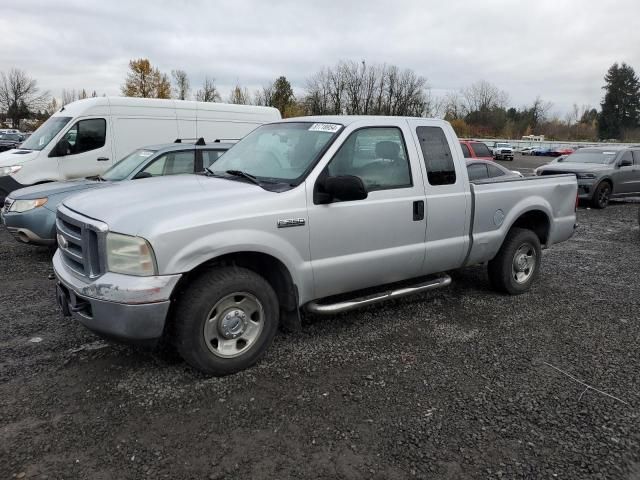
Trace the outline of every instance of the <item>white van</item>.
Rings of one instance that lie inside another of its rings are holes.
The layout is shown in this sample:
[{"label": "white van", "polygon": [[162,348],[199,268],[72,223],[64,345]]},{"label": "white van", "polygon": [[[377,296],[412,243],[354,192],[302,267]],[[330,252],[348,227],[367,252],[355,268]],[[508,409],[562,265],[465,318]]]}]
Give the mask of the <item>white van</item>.
[{"label": "white van", "polygon": [[120,97],[95,97],[70,103],[54,114],[23,143],[20,148],[0,153],[0,203],[13,190],[33,184],[99,175],[120,159],[132,151],[146,145],[172,142],[177,139],[194,139],[202,137],[206,141],[240,139],[258,126],[282,118],[276,108],[201,102]]}]

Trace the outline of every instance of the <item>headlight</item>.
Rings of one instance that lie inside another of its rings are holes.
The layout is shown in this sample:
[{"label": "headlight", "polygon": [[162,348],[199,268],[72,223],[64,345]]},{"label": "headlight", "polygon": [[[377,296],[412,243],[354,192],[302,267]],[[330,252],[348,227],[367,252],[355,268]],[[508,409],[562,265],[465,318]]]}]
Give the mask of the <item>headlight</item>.
[{"label": "headlight", "polygon": [[596,175],[592,173],[577,173],[576,176],[579,179],[595,179],[596,177]]},{"label": "headlight", "polygon": [[13,165],[15,166],[0,167],[0,176],[7,176],[15,173],[19,171],[22,167],[21,165]]},{"label": "headlight", "polygon": [[8,212],[13,212],[20,213],[28,211],[36,208],[41,207],[47,203],[48,199],[47,197],[43,198],[27,200],[15,200],[11,205]]},{"label": "headlight", "polygon": [[109,271],[116,273],[139,276],[152,276],[157,274],[157,270],[155,258],[153,251],[149,243],[144,238],[125,235],[109,232],[106,238],[107,260],[107,266]]}]

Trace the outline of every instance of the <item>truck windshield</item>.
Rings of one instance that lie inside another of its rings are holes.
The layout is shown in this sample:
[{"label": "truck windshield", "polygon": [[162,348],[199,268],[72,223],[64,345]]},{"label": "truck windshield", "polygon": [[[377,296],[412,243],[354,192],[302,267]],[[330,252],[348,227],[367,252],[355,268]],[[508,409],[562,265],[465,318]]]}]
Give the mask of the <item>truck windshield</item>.
[{"label": "truck windshield", "polygon": [[101,176],[103,180],[114,181],[120,181],[128,178],[142,163],[146,163],[155,152],[156,151],[145,149],[141,149],[135,151],[122,159],[110,168]]},{"label": "truck windshield", "polygon": [[595,151],[590,151],[580,150],[566,157],[563,161],[565,163],[580,163],[603,164],[608,164],[614,160],[618,152],[616,151],[603,151],[599,150]]},{"label": "truck windshield", "polygon": [[250,175],[262,181],[293,183],[294,180],[301,178],[322,152],[336,138],[343,125],[332,123],[297,122],[284,122],[264,125],[256,129],[229,150],[208,169],[214,173],[222,175],[230,171],[239,171]]},{"label": "truck windshield", "polygon": [[20,149],[37,150],[39,151],[46,147],[50,142],[62,129],[71,119],[72,117],[52,116],[44,123],[21,145]]}]

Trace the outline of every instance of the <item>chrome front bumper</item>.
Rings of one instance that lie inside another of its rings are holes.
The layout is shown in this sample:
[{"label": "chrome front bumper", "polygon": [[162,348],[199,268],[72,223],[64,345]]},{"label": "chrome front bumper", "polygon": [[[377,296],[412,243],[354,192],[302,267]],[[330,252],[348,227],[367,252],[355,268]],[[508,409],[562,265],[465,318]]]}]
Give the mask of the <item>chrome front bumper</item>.
[{"label": "chrome front bumper", "polygon": [[162,337],[170,304],[170,297],[181,276],[180,274],[148,277],[140,277],[118,274],[109,272],[94,280],[80,278],[64,264],[58,250],[53,259],[54,270],[58,281],[57,290],[57,300],[65,316],[72,316],[89,329],[101,335],[127,342],[134,342],[155,340]]}]

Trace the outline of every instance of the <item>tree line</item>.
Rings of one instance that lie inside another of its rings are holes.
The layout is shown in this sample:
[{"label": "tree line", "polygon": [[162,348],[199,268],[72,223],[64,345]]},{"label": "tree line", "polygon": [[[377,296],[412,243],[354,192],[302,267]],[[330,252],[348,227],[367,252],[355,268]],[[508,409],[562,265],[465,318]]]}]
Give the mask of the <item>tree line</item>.
[{"label": "tree line", "polygon": [[[553,105],[537,96],[530,105],[512,106],[508,94],[492,83],[482,80],[442,97],[433,96],[426,78],[411,70],[392,65],[340,60],[335,66],[324,67],[307,79],[300,95],[295,95],[291,83],[284,75],[252,92],[238,83],[224,99],[213,76],[206,76],[199,88],[194,89],[185,70],[176,69],[167,74],[154,67],[147,58],[131,59],[121,92],[124,97],[194,99],[198,101],[271,106],[279,109],[283,117],[330,114],[411,116],[443,118],[450,121],[459,136],[517,138],[529,134],[544,135],[550,139],[579,140],[640,140],[640,82],[633,68],[625,63],[611,65],[604,78],[604,95],[599,111],[590,105],[574,106],[563,118],[551,113]],[[61,104],[47,92],[40,91],[35,80],[19,69],[0,74],[0,121],[10,118],[16,126],[25,118],[43,119],[67,103],[97,95],[95,90],[90,94],[85,90],[62,90]]]}]

